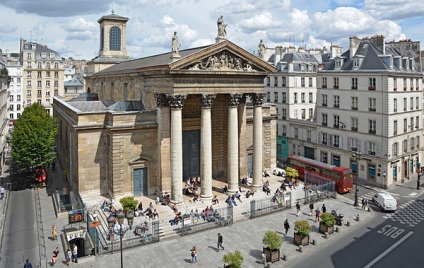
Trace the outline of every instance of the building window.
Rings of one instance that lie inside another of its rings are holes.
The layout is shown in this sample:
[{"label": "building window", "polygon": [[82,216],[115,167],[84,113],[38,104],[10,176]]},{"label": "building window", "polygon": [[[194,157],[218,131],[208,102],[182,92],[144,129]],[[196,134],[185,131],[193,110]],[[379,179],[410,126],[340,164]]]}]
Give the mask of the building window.
[{"label": "building window", "polygon": [[297,93],[294,93],[294,103],[297,103],[298,101],[297,97]]},{"label": "building window", "polygon": [[10,119],[14,119],[14,117],[13,113],[10,113],[9,117]]},{"label": "building window", "polygon": [[324,88],[327,88],[327,77],[322,77],[322,82],[321,80],[322,86],[320,87]]},{"label": "building window", "polygon": [[357,89],[358,83],[358,78],[355,77],[351,79],[351,89]]},{"label": "building window", "polygon": [[282,77],[282,87],[286,87],[286,77]]},{"label": "building window", "polygon": [[369,78],[369,88],[367,89],[371,90],[375,90],[376,88],[376,78]]},{"label": "building window", "polygon": [[305,103],[305,93],[301,93],[301,102],[304,103]]},{"label": "building window", "polygon": [[419,110],[419,97],[416,97],[416,101],[415,108],[417,110]]},{"label": "building window", "polygon": [[398,142],[394,142],[396,143],[393,143],[392,149],[392,153],[394,157],[397,156],[398,156],[399,146]]},{"label": "building window", "polygon": [[326,94],[323,94],[322,97],[322,106],[327,106],[327,101],[328,99]]},{"label": "building window", "polygon": [[47,80],[46,83],[46,87],[50,87],[50,80]]},{"label": "building window", "polygon": [[415,128],[418,129],[419,129],[419,116],[416,116],[415,124]]},{"label": "building window", "polygon": [[394,87],[393,85],[393,90],[396,91],[397,91],[397,78],[394,78],[393,81]]},{"label": "building window", "polygon": [[285,92],[283,92],[282,95],[282,103],[286,103],[287,101],[287,96]]},{"label": "building window", "polygon": [[282,112],[282,119],[285,120],[286,120],[287,116],[287,109],[284,109],[283,107]]},{"label": "building window", "polygon": [[309,93],[309,103],[313,103],[313,93]]},{"label": "building window", "polygon": [[287,135],[287,128],[284,124],[282,127],[282,135],[285,136]]},{"label": "building window", "polygon": [[369,120],[369,134],[376,134],[376,121],[374,120]]},{"label": "building window", "polygon": [[397,111],[397,101],[396,97],[393,101],[394,112],[396,113]]},{"label": "building window", "polygon": [[27,64],[27,68],[31,69],[32,67],[31,62],[28,62]]},{"label": "building window", "polygon": [[297,119],[298,119],[298,110],[296,109],[294,109],[294,118]]},{"label": "building window", "polygon": [[298,131],[299,133],[298,128],[294,128],[294,137],[297,138],[299,137],[298,133]]},{"label": "building window", "polygon": [[32,54],[31,53],[27,53],[27,60],[31,60],[32,58]]},{"label": "building window", "polygon": [[334,135],[334,142],[333,146],[339,148],[340,144],[339,145],[340,139],[341,138],[337,135]]},{"label": "building window", "polygon": [[14,100],[14,95],[10,95],[10,96],[9,98],[12,103]]},{"label": "building window", "polygon": [[54,64],[54,67],[55,69],[59,69],[59,65],[56,61]]},{"label": "building window", "polygon": [[30,71],[28,71],[27,74],[27,78],[31,78],[31,76],[32,72]]},{"label": "building window", "polygon": [[50,78],[50,71],[46,71],[46,78]]},{"label": "building window", "polygon": [[334,84],[333,88],[336,89],[340,88],[339,87],[339,78],[338,77],[334,77]]},{"label": "building window", "polygon": [[274,77],[274,87],[277,87],[278,85],[278,77]]},{"label": "building window", "polygon": [[352,131],[358,131],[358,118],[354,117],[352,117],[351,120],[352,125],[351,128]]},{"label": "building window", "polygon": [[420,136],[416,136],[416,148],[420,148]]},{"label": "building window", "polygon": [[369,141],[368,144],[368,154],[373,155],[375,155],[376,150],[376,146],[375,142]]},{"label": "building window", "polygon": [[266,92],[267,98],[267,102],[270,102],[270,92]]},{"label": "building window", "polygon": [[339,116],[337,115],[333,115],[334,124],[333,127],[335,128],[339,128],[340,126]]},{"label": "building window", "polygon": [[397,120],[394,120],[393,123],[393,135],[397,135],[397,129],[398,127]]},{"label": "building window", "polygon": [[369,111],[371,111],[375,112],[376,110],[376,98],[369,98]]},{"label": "building window", "polygon": [[277,103],[278,101],[278,92],[274,92],[274,102]]},{"label": "building window", "polygon": [[58,86],[58,81],[56,79],[54,82],[54,87],[57,88]]},{"label": "building window", "polygon": [[357,139],[351,139],[351,151],[358,151],[358,145],[359,143]]},{"label": "building window", "polygon": [[313,79],[311,78],[309,78],[309,87],[313,87]]},{"label": "building window", "polygon": [[16,95],[18,103],[20,100],[21,102],[21,95]]},{"label": "building window", "polygon": [[306,119],[306,109],[302,109],[301,111],[301,115],[302,119]]},{"label": "building window", "polygon": [[42,78],[42,74],[41,71],[38,71],[37,74],[37,78]]},{"label": "building window", "polygon": [[410,99],[410,110],[413,110],[414,104],[413,106],[414,102],[414,98],[412,96]]},{"label": "building window", "polygon": [[41,62],[37,62],[37,67],[38,69],[42,69],[42,63]]},{"label": "building window", "polygon": [[21,109],[21,105],[19,104],[17,104],[17,111],[20,111]]},{"label": "building window", "polygon": [[309,108],[309,119],[312,119],[313,117],[313,108]]},{"label": "building window", "polygon": [[59,78],[58,72],[56,70],[54,73],[54,78]]},{"label": "building window", "polygon": [[328,162],[328,156],[327,152],[321,152],[321,162],[326,163]]},{"label": "building window", "polygon": [[112,51],[120,51],[121,49],[121,30],[119,27],[115,26],[111,27],[109,35],[110,36],[109,45],[109,49]]},{"label": "building window", "polygon": [[407,146],[407,140],[403,140],[402,144],[403,142],[402,146],[403,150],[403,152],[407,152],[408,151]]},{"label": "building window", "polygon": [[334,96],[334,106],[335,108],[339,108],[340,104],[340,97],[338,96]]},{"label": "building window", "polygon": [[301,87],[305,87],[305,79],[303,76],[301,79]]},{"label": "building window", "polygon": [[40,88],[42,87],[42,82],[41,81],[37,81],[37,87]]},{"label": "building window", "polygon": [[50,62],[46,62],[46,68],[49,69],[51,68],[51,66]]},{"label": "building window", "polygon": [[322,144],[327,145],[327,133],[322,133]]},{"label": "building window", "polygon": [[41,101],[42,100],[37,100],[37,102],[40,106],[42,104]]},{"label": "building window", "polygon": [[270,77],[267,77],[266,80],[266,86],[270,86]]},{"label": "building window", "polygon": [[311,130],[307,130],[307,141],[310,142],[311,140]]},{"label": "building window", "polygon": [[358,97],[352,97],[351,100],[351,109],[354,110],[358,110]]},{"label": "building window", "polygon": [[14,106],[12,103],[9,107],[10,112],[11,111],[14,111]]},{"label": "building window", "polygon": [[408,124],[407,123],[407,119],[404,119],[404,133],[408,132],[407,131],[407,128]]},{"label": "building window", "polygon": [[323,126],[327,126],[328,116],[327,114],[322,114],[322,124]]}]

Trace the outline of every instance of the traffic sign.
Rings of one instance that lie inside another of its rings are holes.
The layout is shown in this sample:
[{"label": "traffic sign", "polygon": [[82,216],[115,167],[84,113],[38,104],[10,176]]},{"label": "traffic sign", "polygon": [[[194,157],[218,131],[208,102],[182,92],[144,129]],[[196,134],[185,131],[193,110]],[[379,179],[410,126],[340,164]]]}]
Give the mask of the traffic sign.
[{"label": "traffic sign", "polygon": [[417,174],[421,174],[421,169],[417,169],[416,172]]}]

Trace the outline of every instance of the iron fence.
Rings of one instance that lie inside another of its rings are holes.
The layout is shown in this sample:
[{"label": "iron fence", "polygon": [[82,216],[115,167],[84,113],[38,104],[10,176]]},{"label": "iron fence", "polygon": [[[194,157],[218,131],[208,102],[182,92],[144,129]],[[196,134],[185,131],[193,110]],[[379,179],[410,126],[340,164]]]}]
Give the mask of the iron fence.
[{"label": "iron fence", "polygon": [[271,198],[267,197],[262,199],[252,200],[250,202],[250,219],[276,212],[286,209],[291,208],[291,201],[292,197],[291,192],[286,192],[279,195],[275,195]]},{"label": "iron fence", "polygon": [[203,211],[197,214],[196,213],[184,214],[181,226],[182,227],[176,230],[180,235],[185,235],[208,229],[219,227],[230,226],[233,222],[233,206],[226,206],[228,207],[223,207],[215,209],[211,211],[206,211],[208,212]]}]

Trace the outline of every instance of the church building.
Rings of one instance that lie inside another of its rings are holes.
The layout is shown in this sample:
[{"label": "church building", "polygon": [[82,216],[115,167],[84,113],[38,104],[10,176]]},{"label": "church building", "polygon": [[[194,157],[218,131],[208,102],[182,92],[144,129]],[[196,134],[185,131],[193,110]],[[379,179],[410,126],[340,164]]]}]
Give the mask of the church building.
[{"label": "church building", "polygon": [[[274,67],[228,40],[223,23],[219,29],[216,43],[206,46],[181,50],[176,32],[170,41],[170,52],[132,60],[127,60],[96,72],[86,78],[86,86],[99,97],[93,101],[77,98],[67,101],[54,98],[54,115],[59,121],[59,133],[57,141],[58,157],[75,191],[83,198],[90,196],[109,196],[114,198],[127,195],[136,196],[167,192],[171,194],[171,202],[178,204],[182,201],[183,185],[188,177],[199,177],[201,181],[201,199],[212,199],[213,179],[227,182],[229,192],[237,192],[240,179],[251,175],[252,187],[262,188],[262,174],[264,170],[272,170],[276,163],[276,110],[274,105],[264,103],[264,80]],[[121,40],[125,40],[125,31],[121,31]],[[127,21],[121,20],[121,28]]]}]

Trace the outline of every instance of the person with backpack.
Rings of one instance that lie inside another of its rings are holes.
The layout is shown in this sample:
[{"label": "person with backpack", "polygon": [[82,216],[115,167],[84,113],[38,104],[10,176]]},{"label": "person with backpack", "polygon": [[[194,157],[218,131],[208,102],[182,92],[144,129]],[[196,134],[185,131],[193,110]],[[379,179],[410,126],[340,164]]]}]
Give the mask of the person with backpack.
[{"label": "person with backpack", "polygon": [[284,223],[285,234],[287,237],[288,230],[289,232],[290,226],[287,218]]},{"label": "person with backpack", "polygon": [[314,202],[310,203],[309,207],[310,211],[310,214],[308,215],[312,216],[313,214],[314,208],[314,204],[312,203]]}]

